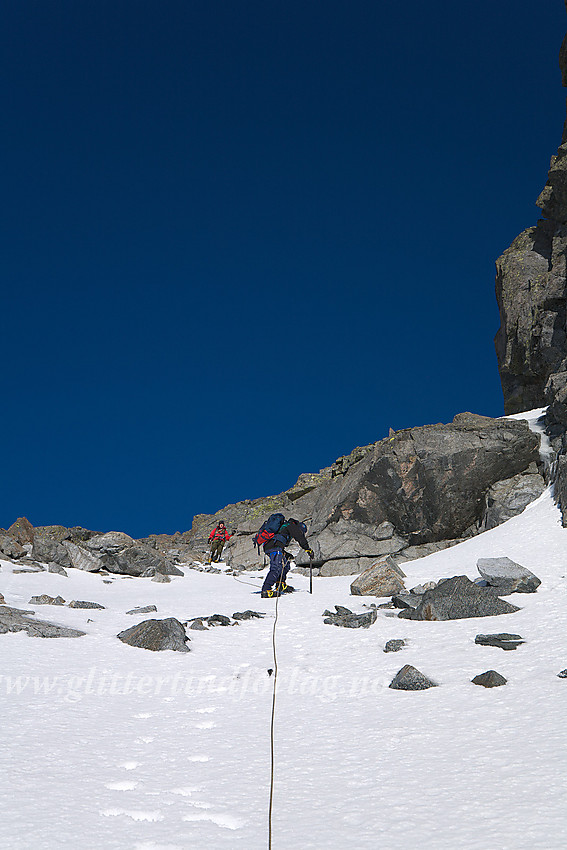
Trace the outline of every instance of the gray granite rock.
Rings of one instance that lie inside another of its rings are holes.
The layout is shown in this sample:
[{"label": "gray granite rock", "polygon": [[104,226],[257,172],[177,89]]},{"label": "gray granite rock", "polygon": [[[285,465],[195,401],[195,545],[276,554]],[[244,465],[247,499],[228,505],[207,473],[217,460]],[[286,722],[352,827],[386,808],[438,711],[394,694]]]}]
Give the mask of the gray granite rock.
[{"label": "gray granite rock", "polygon": [[375,608],[366,613],[356,614],[343,606],[335,605],[335,613],[327,610],[323,613],[324,623],[346,628],[368,628],[377,620],[377,612]]},{"label": "gray granite rock", "polygon": [[157,583],[170,583],[171,579],[169,575],[157,572],[156,572],[151,581]]},{"label": "gray granite rock", "polygon": [[485,508],[480,528],[483,531],[496,527],[522,512],[527,506],[544,492],[546,484],[542,476],[537,472],[537,468],[534,463],[535,471],[527,474],[523,473],[493,484],[486,494]]},{"label": "gray granite rock", "polygon": [[199,618],[192,621],[190,626],[188,628],[192,630],[208,630],[208,626],[205,626],[202,619],[200,618]]},{"label": "gray granite rock", "polygon": [[105,606],[95,602],[76,600],[70,602],[68,607],[72,608],[81,609],[99,609],[104,610]]},{"label": "gray granite rock", "polygon": [[496,558],[482,558],[477,561],[477,568],[480,574],[491,586],[500,588],[503,596],[514,592],[525,593],[534,593],[541,583],[540,579],[529,570],[506,557],[498,557]]},{"label": "gray granite rock", "polygon": [[475,643],[480,645],[500,648],[506,651],[515,650],[517,647],[525,642],[520,635],[507,633],[498,633],[489,635],[477,634],[475,638]]},{"label": "gray granite rock", "polygon": [[6,606],[0,607],[0,634],[11,632],[26,631],[30,637],[55,638],[72,637],[77,637],[84,636],[85,632],[80,631],[30,617],[35,612],[17,609]]},{"label": "gray granite rock", "polygon": [[71,567],[72,565],[68,552],[64,545],[54,540],[47,536],[36,531],[34,535],[33,546],[31,554],[34,560],[44,563],[55,563],[65,568]]},{"label": "gray granite rock", "polygon": [[168,618],[161,620],[149,619],[121,632],[116,636],[122,641],[134,647],[142,648],[153,651],[170,650],[189,653],[190,649],[185,645],[188,639],[183,626],[181,622],[174,618]]},{"label": "gray granite rock", "polygon": [[390,556],[378,561],[360,575],[351,583],[350,590],[352,595],[361,596],[374,596],[379,597],[392,596],[403,590],[405,574]]},{"label": "gray granite rock", "polygon": [[94,572],[100,570],[103,564],[100,558],[92,552],[81,546],[78,545],[69,540],[64,540],[61,545],[65,548],[69,556],[72,567],[89,572]]},{"label": "gray granite rock", "polygon": [[508,680],[494,670],[490,670],[478,675],[471,680],[474,684],[489,688],[505,685]]},{"label": "gray granite rock", "polygon": [[126,612],[126,614],[132,615],[149,613],[153,612],[157,612],[157,607],[154,605],[149,605],[142,607],[137,607]]},{"label": "gray granite rock", "polygon": [[261,618],[265,617],[265,613],[256,612],[251,610],[247,610],[243,612],[236,612],[232,615],[234,620],[248,620],[257,618]]},{"label": "gray granite rock", "polygon": [[57,605],[61,606],[65,604],[65,600],[60,596],[52,597],[46,594],[41,594],[43,595],[34,596],[30,599],[28,604],[33,605]]},{"label": "gray granite rock", "polygon": [[410,665],[405,665],[398,672],[388,687],[394,689],[415,691],[416,690],[424,690],[438,685],[414,667]]},{"label": "gray granite rock", "polygon": [[385,653],[396,652],[400,651],[406,644],[404,639],[390,639],[385,645],[383,650]]},{"label": "gray granite rock", "polygon": [[25,551],[22,545],[12,537],[6,533],[0,533],[0,556],[4,555],[6,557],[12,559],[18,559],[25,556]]},{"label": "gray granite rock", "polygon": [[230,617],[223,615],[219,614],[215,614],[208,617],[207,620],[207,624],[210,626],[230,626],[231,622]]},{"label": "gray granite rock", "polygon": [[64,567],[54,563],[50,563],[48,566],[48,572],[61,575],[68,578],[68,574]]},{"label": "gray granite rock", "polygon": [[492,588],[481,588],[476,585],[465,576],[456,576],[445,581],[425,593],[416,609],[403,609],[398,616],[405,619],[435,621],[489,616],[517,612],[519,608],[498,597]]},{"label": "gray granite rock", "polygon": [[422,600],[423,594],[405,593],[400,593],[392,596],[392,601],[393,607],[404,609],[416,609]]}]

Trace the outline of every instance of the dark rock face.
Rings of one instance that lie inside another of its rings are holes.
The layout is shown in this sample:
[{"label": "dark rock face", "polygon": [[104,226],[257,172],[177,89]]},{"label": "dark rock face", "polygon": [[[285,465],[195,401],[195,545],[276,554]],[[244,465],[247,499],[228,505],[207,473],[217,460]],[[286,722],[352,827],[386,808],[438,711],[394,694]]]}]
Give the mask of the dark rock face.
[{"label": "dark rock face", "polygon": [[420,603],[415,609],[407,608],[401,611],[398,616],[405,619],[435,621],[490,616],[516,612],[519,608],[498,597],[492,588],[485,588],[479,587],[465,576],[458,576],[446,580],[424,594]]},{"label": "dark rock face", "polygon": [[163,620],[147,620],[121,632],[116,636],[122,641],[132,646],[154,651],[170,650],[189,653],[190,649],[186,645],[187,637],[183,626],[176,618],[168,618]]},{"label": "dark rock face", "polygon": [[66,637],[76,637],[85,636],[84,632],[78,630],[65,627],[44,621],[37,620],[27,615],[33,615],[34,611],[27,611],[13,608],[3,605],[0,609],[0,634],[11,632],[26,631],[30,637],[57,638]]},{"label": "dark rock face", "polygon": [[495,482],[519,473],[538,457],[539,438],[529,430],[526,423],[509,420],[495,420],[470,414],[459,414],[450,424],[426,426],[396,433],[394,437],[381,441],[357,464],[349,469],[344,477],[335,481],[327,488],[321,503],[314,509],[312,525],[317,534],[343,519],[375,527],[386,521],[392,523],[398,534],[415,544],[460,537],[479,521],[485,493]]},{"label": "dark rock face", "polygon": [[356,614],[343,606],[335,605],[335,613],[327,610],[323,613],[324,623],[347,628],[368,628],[377,620],[377,612],[374,608],[367,613],[360,614]]},{"label": "dark rock face", "polygon": [[475,643],[480,645],[500,648],[506,651],[514,650],[520,645],[524,643],[524,641],[520,635],[507,633],[498,633],[489,635],[478,634],[475,638]]},{"label": "dark rock face", "polygon": [[390,684],[388,688],[403,690],[424,690],[438,685],[414,667],[410,665],[405,665],[396,675]]},{"label": "dark rock face", "polygon": [[497,558],[482,558],[477,561],[477,568],[482,577],[493,587],[499,588],[501,595],[507,595],[515,592],[522,593],[534,593],[541,583],[540,579],[529,570],[506,557]]},{"label": "dark rock face", "polygon": [[[504,397],[504,404],[506,413],[515,413],[545,405],[544,391],[550,377],[567,369],[566,303],[567,277],[565,257],[567,244],[567,124],[560,147],[552,159],[547,182],[537,201],[544,218],[518,236],[497,262],[496,294],[500,311],[501,326],[496,335],[495,342]],[[564,41],[560,54],[560,63],[564,86],[567,82],[567,52]]]},{"label": "dark rock face", "polygon": [[489,670],[482,674],[480,674],[471,680],[474,684],[489,688],[505,685],[508,681],[502,675],[493,670]]}]

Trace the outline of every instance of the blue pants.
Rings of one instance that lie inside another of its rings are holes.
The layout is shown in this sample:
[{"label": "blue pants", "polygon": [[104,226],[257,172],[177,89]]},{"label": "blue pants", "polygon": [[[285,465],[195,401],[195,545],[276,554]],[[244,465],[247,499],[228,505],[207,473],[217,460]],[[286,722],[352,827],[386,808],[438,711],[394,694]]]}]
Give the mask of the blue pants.
[{"label": "blue pants", "polygon": [[281,549],[276,549],[267,551],[270,561],[270,567],[262,587],[262,591],[270,590],[275,583],[277,587],[285,582],[289,569],[290,561]]}]

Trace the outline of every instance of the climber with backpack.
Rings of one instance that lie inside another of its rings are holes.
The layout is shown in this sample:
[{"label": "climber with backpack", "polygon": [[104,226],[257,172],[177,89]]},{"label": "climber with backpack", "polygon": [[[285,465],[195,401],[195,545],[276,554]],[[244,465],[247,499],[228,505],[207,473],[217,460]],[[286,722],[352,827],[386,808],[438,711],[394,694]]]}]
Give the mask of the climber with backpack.
[{"label": "climber with backpack", "polygon": [[221,559],[222,552],[225,542],[229,540],[232,535],[228,534],[224,521],[221,520],[209,536],[208,541],[211,546],[210,555],[210,563],[219,562]]},{"label": "climber with backpack", "polygon": [[259,551],[261,546],[270,559],[270,568],[262,586],[261,593],[262,598],[270,598],[279,596],[283,593],[293,592],[294,588],[286,584],[286,579],[293,556],[284,549],[292,540],[296,540],[312,559],[314,554],[308,543],[306,536],[307,527],[304,523],[292,518],[286,520],[282,514],[273,514],[263,525],[253,539]]}]

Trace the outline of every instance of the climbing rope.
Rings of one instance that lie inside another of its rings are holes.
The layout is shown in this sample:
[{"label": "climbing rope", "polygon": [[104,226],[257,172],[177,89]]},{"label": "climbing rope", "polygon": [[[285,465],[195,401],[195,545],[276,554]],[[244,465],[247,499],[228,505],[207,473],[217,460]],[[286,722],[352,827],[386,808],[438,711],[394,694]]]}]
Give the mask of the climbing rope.
[{"label": "climbing rope", "polygon": [[[276,643],[276,629],[278,618],[279,595],[276,595],[275,616],[272,633],[273,663],[274,663],[272,705],[270,731],[270,753],[271,757],[269,807],[268,814],[268,850],[272,849],[272,820],[275,761],[274,732],[278,669]],[[283,577],[283,566],[282,571],[275,589],[280,593]]]}]

